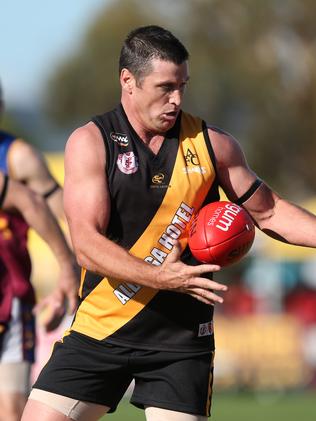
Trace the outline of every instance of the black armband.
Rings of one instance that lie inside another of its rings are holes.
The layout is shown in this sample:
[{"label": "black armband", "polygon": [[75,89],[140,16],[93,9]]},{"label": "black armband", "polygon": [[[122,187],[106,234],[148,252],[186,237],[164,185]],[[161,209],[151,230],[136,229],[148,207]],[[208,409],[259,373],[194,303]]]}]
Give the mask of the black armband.
[{"label": "black armband", "polygon": [[60,187],[58,183],[56,182],[54,186],[48,191],[42,195],[45,199],[46,199],[56,192]]},{"label": "black armband", "polygon": [[261,185],[262,184],[262,180],[258,179],[257,178],[254,182],[246,192],[238,199],[234,202],[238,205],[241,205],[249,199]]},{"label": "black armband", "polygon": [[7,192],[8,186],[9,178],[7,174],[5,174],[4,177],[4,182],[2,190],[0,196],[0,207],[1,209]]}]

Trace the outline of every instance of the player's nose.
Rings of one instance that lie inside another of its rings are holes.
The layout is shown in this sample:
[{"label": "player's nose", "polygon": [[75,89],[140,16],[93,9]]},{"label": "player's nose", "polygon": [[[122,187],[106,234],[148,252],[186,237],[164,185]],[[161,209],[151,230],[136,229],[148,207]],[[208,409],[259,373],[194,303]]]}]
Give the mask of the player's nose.
[{"label": "player's nose", "polygon": [[183,95],[181,91],[177,89],[177,90],[172,91],[169,102],[175,105],[177,106],[175,107],[180,107],[182,101],[182,97]]}]

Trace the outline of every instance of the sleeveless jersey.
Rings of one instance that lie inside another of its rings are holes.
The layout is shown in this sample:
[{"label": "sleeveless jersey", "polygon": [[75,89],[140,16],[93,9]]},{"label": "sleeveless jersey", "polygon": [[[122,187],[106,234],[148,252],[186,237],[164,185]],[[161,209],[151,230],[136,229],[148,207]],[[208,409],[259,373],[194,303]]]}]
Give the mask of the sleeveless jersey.
[{"label": "sleeveless jersey", "polygon": [[[106,235],[134,255],[153,265],[161,265],[171,250],[173,238],[179,240],[183,251],[182,260],[188,264],[197,264],[190,253],[187,243],[189,224],[193,214],[205,204],[219,199],[218,187],[211,145],[205,123],[201,120],[183,112],[179,116],[174,127],[167,133],[157,156],[140,139],[130,124],[121,105],[114,110],[92,120],[99,128],[102,134],[106,150],[106,170],[111,202],[111,214]],[[203,351],[213,349],[214,345],[213,324],[213,306],[206,305],[186,294],[154,289],[132,283],[122,282],[101,276],[83,269],[80,291],[81,301],[74,319],[71,330],[87,335],[97,340],[136,348],[177,351]]]},{"label": "sleeveless jersey", "polygon": [[[13,297],[18,297],[28,303],[33,304],[35,300],[33,288],[30,282],[31,268],[31,262],[29,254],[27,250],[27,234],[28,226],[22,217],[18,214],[8,213],[0,210],[0,322],[6,323],[9,319],[11,314],[11,305]],[[7,133],[0,131],[0,170],[7,175],[8,171],[7,159],[8,151],[15,138]]]}]

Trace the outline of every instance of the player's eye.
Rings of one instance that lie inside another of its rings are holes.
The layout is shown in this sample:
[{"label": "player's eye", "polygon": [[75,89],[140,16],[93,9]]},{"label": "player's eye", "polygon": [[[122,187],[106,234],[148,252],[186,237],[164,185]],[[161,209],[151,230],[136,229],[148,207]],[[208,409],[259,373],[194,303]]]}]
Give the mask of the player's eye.
[{"label": "player's eye", "polygon": [[161,85],[160,87],[162,91],[167,93],[172,91],[173,90],[173,86],[172,85],[168,85],[169,84],[165,85]]}]

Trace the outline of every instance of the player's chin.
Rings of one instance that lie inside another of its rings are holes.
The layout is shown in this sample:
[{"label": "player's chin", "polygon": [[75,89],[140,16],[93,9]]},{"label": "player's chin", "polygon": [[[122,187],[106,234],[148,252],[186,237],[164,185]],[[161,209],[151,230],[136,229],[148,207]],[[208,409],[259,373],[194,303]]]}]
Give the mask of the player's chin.
[{"label": "player's chin", "polygon": [[159,129],[161,133],[163,133],[171,129],[174,125],[176,121],[176,118],[168,119],[161,119],[159,123]]}]

